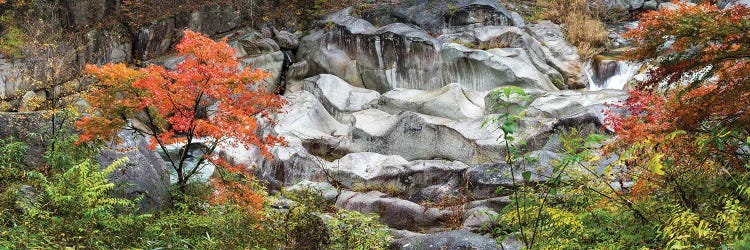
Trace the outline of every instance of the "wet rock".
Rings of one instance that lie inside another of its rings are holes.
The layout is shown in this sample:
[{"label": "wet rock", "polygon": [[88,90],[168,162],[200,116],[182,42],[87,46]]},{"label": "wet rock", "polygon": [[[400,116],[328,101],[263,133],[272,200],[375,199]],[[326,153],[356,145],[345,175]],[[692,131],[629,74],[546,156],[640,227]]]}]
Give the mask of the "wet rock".
[{"label": "wet rock", "polygon": [[484,115],[484,92],[478,92],[463,88],[458,84],[450,84],[438,90],[429,91],[402,89],[396,89],[388,92],[381,96],[378,102],[378,108],[392,114],[394,114],[405,110],[423,114],[454,119],[479,118]]},{"label": "wet rock", "polygon": [[472,249],[481,249],[485,250],[500,249],[497,244],[495,239],[487,237],[467,231],[461,231],[449,231],[426,235],[416,236],[402,239],[396,241],[391,244],[391,249],[408,250],[448,249],[449,250]]},{"label": "wet rock", "polygon": [[426,230],[440,225],[444,218],[453,214],[453,212],[436,208],[427,208],[415,203],[405,200],[389,197],[385,194],[377,191],[373,191],[366,193],[360,193],[343,191],[336,202],[336,206],[342,209],[350,210],[365,213],[375,213],[379,214],[381,222],[395,229],[403,229],[412,231],[417,230]]}]

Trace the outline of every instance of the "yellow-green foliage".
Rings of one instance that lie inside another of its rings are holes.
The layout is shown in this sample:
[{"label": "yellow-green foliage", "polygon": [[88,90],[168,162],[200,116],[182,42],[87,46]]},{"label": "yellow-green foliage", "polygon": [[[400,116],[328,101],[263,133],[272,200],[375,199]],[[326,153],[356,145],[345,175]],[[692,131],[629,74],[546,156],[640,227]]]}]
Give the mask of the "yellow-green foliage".
[{"label": "yellow-green foliage", "polygon": [[507,225],[512,228],[516,228],[520,226],[518,218],[520,211],[521,217],[536,216],[538,212],[539,217],[534,220],[529,219],[523,220],[524,226],[533,227],[536,222],[540,227],[535,231],[528,231],[533,233],[526,237],[536,237],[540,242],[544,242],[543,247],[559,248],[563,249],[580,247],[575,242],[582,237],[583,228],[582,215],[574,213],[561,209],[546,206],[540,209],[538,205],[521,207],[518,211],[511,209],[504,213],[497,222],[500,225]]},{"label": "yellow-green foliage", "polygon": [[742,205],[740,201],[735,199],[726,201],[725,205],[721,211],[717,211],[715,217],[703,219],[697,214],[687,210],[673,213],[668,221],[662,230],[662,237],[667,243],[667,248],[672,249],[699,248],[709,246],[718,243],[723,243],[729,245],[741,241],[750,234],[750,220],[748,220],[748,209]]},{"label": "yellow-green foliage", "polygon": [[16,21],[14,12],[10,11],[0,16],[0,25],[4,30],[2,34],[0,34],[0,53],[14,58],[18,58],[22,56],[22,51],[24,42],[23,39],[23,32],[19,29]]}]

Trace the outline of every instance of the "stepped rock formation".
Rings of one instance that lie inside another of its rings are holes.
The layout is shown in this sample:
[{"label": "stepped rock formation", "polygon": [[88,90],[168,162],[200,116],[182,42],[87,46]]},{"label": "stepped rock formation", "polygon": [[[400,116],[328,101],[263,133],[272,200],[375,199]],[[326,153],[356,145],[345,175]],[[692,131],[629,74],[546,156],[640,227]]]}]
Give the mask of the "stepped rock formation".
[{"label": "stepped rock formation", "polygon": [[[255,149],[219,149],[219,153],[229,156],[233,162],[255,167],[255,176],[267,180],[273,190],[312,188],[341,208],[380,214],[382,222],[397,230],[393,249],[475,248],[496,249],[495,240],[473,233],[489,220],[485,214],[497,214],[510,200],[497,192],[498,187],[511,188],[513,184],[501,131],[484,121],[498,114],[488,93],[502,86],[519,86],[530,95],[525,113],[512,145],[524,143],[523,154],[541,159],[538,164],[526,164],[516,171],[532,171],[532,181],[543,182],[552,162],[560,157],[558,133],[571,127],[601,128],[608,105],[626,99],[626,92],[618,90],[579,91],[587,85],[576,49],[566,42],[559,26],[548,21],[527,25],[517,13],[509,11],[497,1],[481,0],[434,1],[415,0],[397,4],[389,9],[377,7],[358,14],[350,7],[326,16],[307,35],[277,30],[256,31],[242,25],[244,14],[235,7],[214,5],[157,20],[132,31],[118,28],[91,30],[87,44],[96,44],[77,56],[72,54],[66,61],[77,67],[86,63],[130,62],[141,59],[143,65],[154,64],[175,67],[182,59],[168,53],[185,28],[227,38],[245,67],[261,68],[272,74],[265,82],[267,90],[283,94],[288,103],[283,113],[277,115],[275,124],[264,124],[267,133],[285,137],[289,145],[271,148],[273,159],[262,158]],[[25,94],[42,96],[43,91],[21,81],[25,60],[8,63],[0,58],[0,100]],[[114,7],[95,4],[90,13],[66,12],[68,26],[85,27]],[[0,121],[14,122],[40,118],[32,115],[0,113]],[[0,128],[2,137],[25,133],[23,126]],[[462,231],[451,231],[445,222],[452,218],[463,218]],[[452,199],[459,201],[448,207],[434,207],[433,203]],[[9,101],[14,108],[30,106],[19,99]],[[615,4],[637,9],[638,0]],[[510,240],[502,245],[519,250],[518,242]],[[136,155],[143,152],[131,150],[120,154]],[[84,83],[72,82],[82,89]],[[112,159],[112,152],[104,155]]]}]

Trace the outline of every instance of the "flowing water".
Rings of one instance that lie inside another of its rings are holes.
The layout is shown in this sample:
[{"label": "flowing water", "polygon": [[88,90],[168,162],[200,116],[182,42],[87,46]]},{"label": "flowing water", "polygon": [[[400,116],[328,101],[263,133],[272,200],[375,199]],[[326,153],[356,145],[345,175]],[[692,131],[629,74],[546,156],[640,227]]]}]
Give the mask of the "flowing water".
[{"label": "flowing water", "polygon": [[633,78],[638,72],[641,67],[641,63],[635,63],[627,61],[607,60],[599,60],[595,58],[589,61],[584,67],[584,71],[589,82],[589,90],[593,91],[603,89],[625,89],[625,87]]}]

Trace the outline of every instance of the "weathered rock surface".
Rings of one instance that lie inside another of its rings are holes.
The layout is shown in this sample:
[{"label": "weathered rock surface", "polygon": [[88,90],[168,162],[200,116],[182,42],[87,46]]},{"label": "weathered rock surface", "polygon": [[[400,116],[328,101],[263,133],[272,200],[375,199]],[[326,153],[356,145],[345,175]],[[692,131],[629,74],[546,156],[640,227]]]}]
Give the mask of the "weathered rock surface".
[{"label": "weathered rock surface", "polygon": [[391,244],[391,249],[408,250],[448,249],[450,250],[471,249],[486,249],[484,250],[500,249],[494,239],[467,231],[447,231],[428,235],[423,235],[406,238],[396,241]]},{"label": "weathered rock surface", "polygon": [[332,162],[326,166],[332,175],[346,187],[350,188],[358,183],[376,183],[382,186],[389,184],[403,187],[403,195],[413,198],[409,200],[424,200],[424,198],[438,198],[422,192],[431,187],[443,185],[447,185],[448,190],[442,195],[452,194],[457,195],[461,194],[460,190],[463,185],[463,173],[470,167],[458,161],[428,160],[419,160],[410,162],[400,156],[390,155],[383,155],[367,152],[348,154],[340,159]]},{"label": "weathered rock surface", "polygon": [[[14,113],[0,112],[0,139],[7,140],[21,141],[27,144],[28,147],[24,156],[23,163],[29,167],[36,167],[44,164],[44,160],[43,156],[47,146],[47,141],[41,139],[50,137],[52,132],[50,129],[52,112],[48,111],[42,111],[38,112],[24,112]],[[29,136],[37,133],[38,136]]]},{"label": "weathered rock surface", "polygon": [[403,1],[395,6],[389,6],[382,8],[376,8],[363,13],[363,18],[374,24],[380,26],[384,26],[393,23],[403,23],[415,25],[434,34],[443,33],[445,30],[453,28],[463,28],[467,26],[490,25],[518,25],[519,23],[512,18],[511,13],[502,6],[499,2],[483,0],[464,0],[440,1],[419,0],[415,1]]},{"label": "weathered rock surface", "polygon": [[376,100],[380,97],[379,93],[375,91],[362,88],[358,88],[351,85],[335,75],[324,74],[309,78],[304,80],[304,89],[316,96],[330,114],[337,118],[339,121],[349,123],[348,119],[348,114],[368,108]]},{"label": "weathered rock surface", "polygon": [[466,210],[464,213],[464,221],[462,227],[463,229],[475,232],[481,230],[486,230],[493,227],[494,220],[498,215],[498,213],[487,207],[481,206]]},{"label": "weathered rock surface", "polygon": [[389,113],[394,114],[403,111],[410,111],[423,114],[453,119],[479,118],[484,115],[484,96],[487,92],[478,92],[468,89],[463,88],[458,84],[453,83],[446,86],[438,90],[428,91],[405,89],[395,89],[382,95],[378,101],[378,108]]},{"label": "weathered rock surface", "polygon": [[492,161],[492,159],[501,159],[501,145],[497,142],[498,134],[487,128],[482,128],[483,119],[459,121],[423,115],[407,111],[395,115],[391,115],[380,110],[370,109],[353,113],[354,124],[352,131],[352,143],[350,151],[355,152],[375,152],[387,155],[399,155],[408,160],[416,160],[441,159],[453,161],[472,162]]},{"label": "weathered rock surface", "polygon": [[143,139],[133,138],[136,136],[123,133],[124,142],[115,148],[102,151],[99,157],[102,167],[106,167],[113,162],[124,157],[129,159],[127,163],[111,174],[108,178],[116,186],[113,192],[116,197],[131,199],[142,197],[139,204],[140,211],[145,212],[157,211],[163,207],[170,204],[171,197],[169,193],[170,187],[170,177],[165,163],[157,153],[148,148],[148,143]]},{"label": "weathered rock surface", "polygon": [[549,65],[544,53],[544,46],[535,38],[530,35],[523,28],[508,26],[482,26],[469,29],[459,30],[452,33],[445,33],[438,38],[445,43],[451,42],[464,44],[472,47],[485,49],[489,52],[498,56],[517,58],[533,65],[541,72],[549,78],[557,88],[569,88],[564,83],[565,80],[559,71]]},{"label": "weathered rock surface", "polygon": [[570,119],[579,120],[587,120],[595,119],[593,122],[600,126],[604,124],[605,114],[604,112],[610,108],[606,104],[616,104],[624,100],[627,96],[626,92],[621,90],[601,90],[599,91],[588,91],[584,92],[578,91],[569,91],[549,92],[537,98],[531,103],[527,109],[526,117],[535,117],[556,118],[562,120]]},{"label": "weathered rock surface", "polygon": [[581,88],[586,86],[583,75],[581,62],[575,47],[570,45],[565,39],[565,37],[561,30],[560,26],[555,24],[550,21],[542,21],[535,24],[530,24],[526,26],[530,34],[545,46],[534,46],[533,52],[546,60],[546,62],[561,73],[565,79],[565,84],[573,88]]},{"label": "weathered rock surface", "polygon": [[452,215],[453,211],[441,210],[437,208],[427,208],[415,203],[408,201],[390,197],[383,193],[376,191],[371,191],[367,193],[362,193],[343,191],[336,202],[336,206],[340,208],[365,213],[376,213],[380,215],[381,222],[393,228],[410,230],[410,231],[430,229],[440,225],[445,219],[445,217]]},{"label": "weathered rock surface", "polygon": [[191,13],[183,13],[168,17],[158,21],[153,22],[139,29],[136,36],[134,45],[134,58],[144,61],[163,55],[173,49],[173,46],[178,43],[181,36],[181,31],[186,28],[211,36],[230,31],[238,27],[242,22],[241,13],[236,7],[229,5],[206,5]]},{"label": "weathered rock surface", "polygon": [[441,51],[442,58],[445,62],[443,73],[445,81],[460,83],[474,90],[483,91],[488,91],[504,85],[513,85],[522,87],[546,90],[551,91],[557,89],[547,77],[536,69],[532,64],[518,58],[502,56],[485,51],[467,48],[461,45],[452,43],[444,45]]}]

